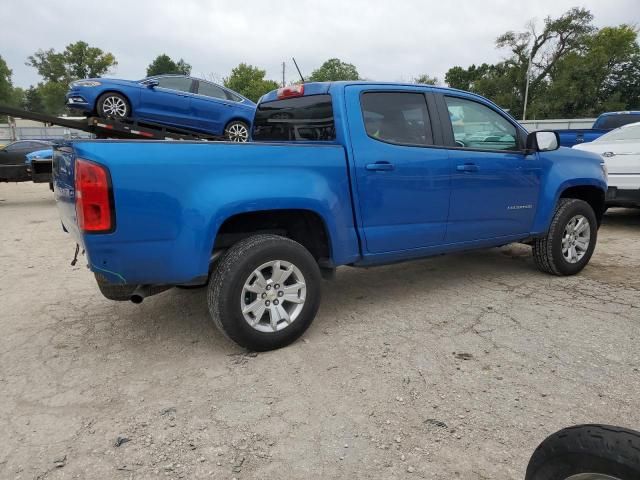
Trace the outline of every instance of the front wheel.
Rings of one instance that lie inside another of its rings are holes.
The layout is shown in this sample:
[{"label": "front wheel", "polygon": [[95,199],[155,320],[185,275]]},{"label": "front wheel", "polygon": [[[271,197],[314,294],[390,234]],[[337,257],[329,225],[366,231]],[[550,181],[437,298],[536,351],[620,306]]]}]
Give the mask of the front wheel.
[{"label": "front wheel", "polygon": [[125,119],[129,117],[131,112],[128,100],[121,94],[113,92],[103,94],[98,100],[96,109],[99,116],[103,118],[113,118],[117,120]]},{"label": "front wheel", "polygon": [[243,143],[248,141],[249,137],[249,126],[245,122],[239,121],[231,121],[227,126],[224,133],[227,140],[232,142],[236,142]]},{"label": "front wheel", "polygon": [[536,239],[533,244],[533,256],[536,266],[542,271],[556,275],[574,275],[581,271],[588,263],[595,248],[598,230],[596,216],[591,206],[586,202],[578,199],[562,198],[558,204],[548,232],[546,236]]},{"label": "front wheel", "polygon": [[320,303],[321,276],[319,267],[312,255],[300,244],[290,239],[275,235],[256,235],[240,241],[230,248],[216,264],[208,286],[208,305],[210,315],[216,325],[226,336],[240,345],[254,351],[266,351],[286,346],[298,338],[309,327],[316,315]]},{"label": "front wheel", "polygon": [[561,430],[548,437],[537,448],[531,458],[527,467],[525,480],[640,480],[640,433],[635,431],[619,427],[604,425],[579,425]]}]

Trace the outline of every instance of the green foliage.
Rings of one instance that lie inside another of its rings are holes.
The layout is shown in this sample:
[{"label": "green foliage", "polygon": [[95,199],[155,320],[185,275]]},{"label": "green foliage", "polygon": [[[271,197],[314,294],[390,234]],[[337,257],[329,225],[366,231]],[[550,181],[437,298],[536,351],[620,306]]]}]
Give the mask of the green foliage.
[{"label": "green foliage", "polygon": [[581,8],[572,8],[557,19],[546,18],[541,32],[537,34],[533,24],[524,32],[507,32],[499,37],[496,42],[497,48],[508,48],[509,54],[505,60],[494,65],[484,64],[465,68],[458,66],[453,67],[445,74],[445,81],[449,86],[478,93],[489,98],[519,118],[522,114],[526,87],[527,69],[531,57],[528,115],[538,118],[584,116],[597,115],[603,111],[639,107],[640,87],[637,79],[640,72],[640,56],[636,30],[629,26],[607,27],[597,30],[592,24],[593,16],[588,10]]},{"label": "green foliage", "polygon": [[13,99],[12,71],[8,66],[3,58],[0,55],[0,104],[11,104]]},{"label": "green foliage", "polygon": [[181,58],[176,62],[167,55],[165,53],[157,56],[147,69],[147,77],[164,74],[175,74],[190,75],[192,67]]},{"label": "green foliage", "polygon": [[86,42],[78,41],[67,46],[63,52],[57,52],[53,49],[45,50],[40,49],[27,59],[26,64],[35,68],[44,81],[34,88],[40,100],[36,100],[36,95],[33,91],[25,93],[23,104],[35,105],[39,107],[43,106],[46,113],[55,114],[60,114],[64,112],[64,96],[71,82],[79,79],[100,77],[108,72],[118,64],[113,54],[104,51],[99,48],[89,46]]},{"label": "green foliage", "polygon": [[41,93],[39,89],[33,86],[25,91],[22,103],[23,109],[35,112],[44,112],[45,108],[43,98]]},{"label": "green foliage", "polygon": [[422,74],[412,80],[412,83],[418,84],[429,85],[439,85],[439,80],[436,76],[432,77],[427,74]]},{"label": "green foliage", "polygon": [[239,93],[249,99],[255,102],[263,95],[279,87],[278,83],[272,80],[265,79],[266,71],[245,63],[241,63],[231,71],[230,77],[224,78],[223,83],[226,87]]},{"label": "green foliage", "polygon": [[44,111],[51,114],[58,115],[65,113],[65,95],[68,87],[65,83],[57,82],[46,82],[38,85],[37,89],[42,100],[42,104],[44,105]]},{"label": "green foliage", "polygon": [[68,84],[72,81],[78,79],[100,77],[117,65],[114,55],[95,47],[90,47],[86,42],[78,41],[67,46],[63,52],[56,52],[53,48],[45,51],[41,49],[28,58],[27,65],[32,66],[37,69],[41,77],[47,82],[59,82]]},{"label": "green foliage", "polygon": [[360,80],[359,74],[356,68],[353,64],[345,63],[335,57],[324,62],[318,69],[314,70],[309,78],[309,81],[317,82],[328,81],[353,80]]}]

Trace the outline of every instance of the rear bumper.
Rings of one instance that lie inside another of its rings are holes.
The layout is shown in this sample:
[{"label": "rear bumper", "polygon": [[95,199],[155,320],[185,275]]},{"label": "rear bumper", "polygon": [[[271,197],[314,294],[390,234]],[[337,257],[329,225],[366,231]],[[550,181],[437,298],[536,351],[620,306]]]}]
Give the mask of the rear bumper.
[{"label": "rear bumper", "polygon": [[632,189],[624,189],[616,187],[609,187],[606,196],[606,205],[610,207],[623,207],[640,208],[640,188]]}]

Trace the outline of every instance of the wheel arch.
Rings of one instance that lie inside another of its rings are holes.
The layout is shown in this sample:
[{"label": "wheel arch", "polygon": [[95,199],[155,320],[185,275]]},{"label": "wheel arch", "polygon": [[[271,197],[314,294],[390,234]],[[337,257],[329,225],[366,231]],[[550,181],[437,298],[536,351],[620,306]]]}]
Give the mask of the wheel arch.
[{"label": "wheel arch", "polygon": [[239,241],[256,234],[263,233],[272,233],[284,236],[298,242],[306,248],[320,264],[331,264],[332,250],[329,229],[325,220],[319,213],[310,209],[296,208],[294,209],[270,209],[236,213],[228,216],[220,222],[220,225],[216,232],[211,251],[213,256],[218,252],[228,248]]},{"label": "wheel arch", "polygon": [[600,226],[605,209],[605,192],[600,188],[594,185],[578,185],[568,187],[561,191],[558,198],[570,198],[582,200],[589,204],[593,209]]}]

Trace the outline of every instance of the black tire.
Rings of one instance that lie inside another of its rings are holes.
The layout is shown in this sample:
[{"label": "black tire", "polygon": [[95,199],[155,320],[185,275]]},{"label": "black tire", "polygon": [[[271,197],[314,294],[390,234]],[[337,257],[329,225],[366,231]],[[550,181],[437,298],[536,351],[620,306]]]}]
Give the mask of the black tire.
[{"label": "black tire", "polygon": [[548,437],[537,447],[528,464],[525,480],[566,480],[574,475],[591,473],[605,475],[621,480],[640,480],[640,433],[635,431],[619,427],[604,425],[579,425],[561,430]]},{"label": "black tire", "polygon": [[[532,246],[534,262],[539,270],[552,274],[562,276],[577,274],[587,265],[593,253],[597,241],[598,225],[596,216],[591,206],[584,201],[578,199],[562,198],[558,203],[549,229],[546,236],[535,239]],[[563,256],[562,247],[563,235],[569,221],[577,215],[582,215],[588,220],[590,233],[589,245],[583,257],[575,263],[571,263]]]},{"label": "black tire", "polygon": [[[283,347],[293,342],[303,334],[315,318],[319,306],[321,294],[321,275],[319,267],[312,255],[299,243],[282,236],[261,234],[250,237],[240,241],[231,247],[216,264],[212,273],[208,287],[208,306],[210,315],[215,324],[225,336],[247,349],[255,351],[266,351]],[[306,288],[306,297],[302,308],[297,317],[287,326],[275,332],[263,332],[253,328],[244,317],[241,309],[242,291],[245,283],[259,266],[274,260],[286,261],[296,266],[303,275]]]},{"label": "black tire", "polygon": [[228,124],[225,128],[224,134],[225,138],[229,141],[241,143],[246,143],[249,139],[249,125],[243,121],[235,120]]},{"label": "black tire", "polygon": [[[129,101],[124,95],[114,92],[107,92],[99,97],[96,103],[96,110],[99,117],[104,118],[112,118],[118,120],[126,119],[131,116],[131,109]],[[117,109],[109,105],[122,105],[122,107]]]}]

